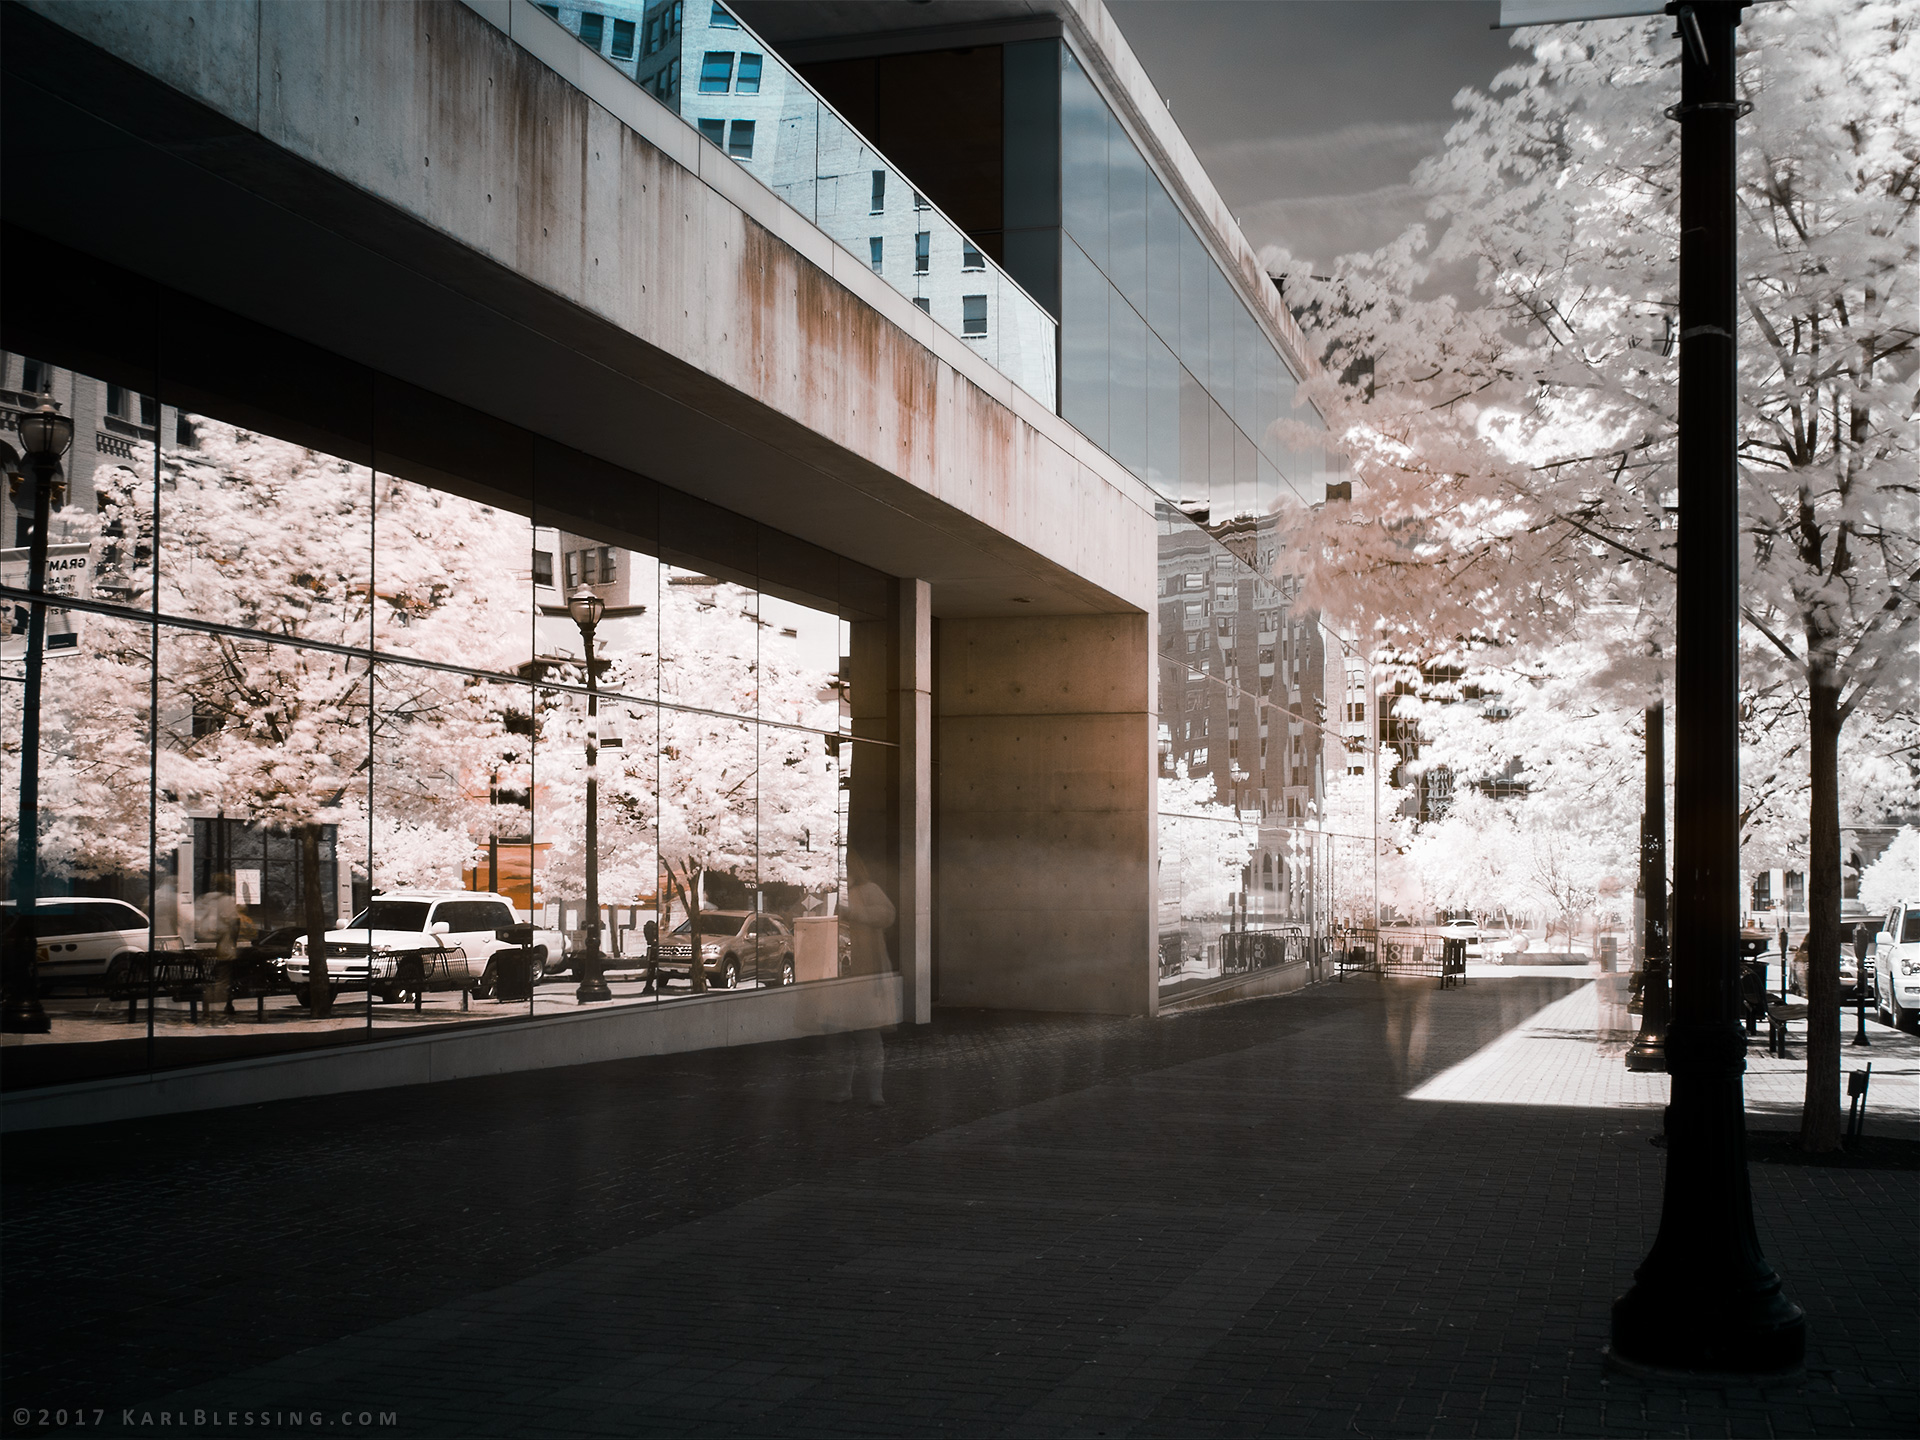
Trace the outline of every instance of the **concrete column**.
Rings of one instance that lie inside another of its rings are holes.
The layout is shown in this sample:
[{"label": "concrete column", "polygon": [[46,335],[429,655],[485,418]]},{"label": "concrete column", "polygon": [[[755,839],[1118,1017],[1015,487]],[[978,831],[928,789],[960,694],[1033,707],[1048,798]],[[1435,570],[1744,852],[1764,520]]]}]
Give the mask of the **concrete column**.
[{"label": "concrete column", "polygon": [[1023,619],[942,619],[939,663],[941,995],[943,1005],[1151,1015],[1157,1004],[1155,750],[1153,616],[1136,613]]},{"label": "concrete column", "polygon": [[900,968],[904,982],[904,1019],[909,1023],[926,1023],[931,1020],[932,852],[932,686],[931,587],[926,580],[904,579],[899,582],[898,651],[892,709],[898,723],[897,788],[899,815],[898,890]]}]

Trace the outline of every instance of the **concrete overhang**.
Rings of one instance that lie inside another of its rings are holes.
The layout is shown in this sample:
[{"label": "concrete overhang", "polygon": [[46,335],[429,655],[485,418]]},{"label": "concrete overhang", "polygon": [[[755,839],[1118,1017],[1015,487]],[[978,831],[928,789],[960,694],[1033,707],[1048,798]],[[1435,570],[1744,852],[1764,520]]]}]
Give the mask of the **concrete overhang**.
[{"label": "concrete overhang", "polygon": [[296,5],[243,0],[7,4],[0,5],[5,86],[1,210],[9,224],[603,461],[734,510],[887,573],[928,579],[941,616],[1150,611],[1155,590],[1152,493],[1024,393],[524,0],[322,0]]}]

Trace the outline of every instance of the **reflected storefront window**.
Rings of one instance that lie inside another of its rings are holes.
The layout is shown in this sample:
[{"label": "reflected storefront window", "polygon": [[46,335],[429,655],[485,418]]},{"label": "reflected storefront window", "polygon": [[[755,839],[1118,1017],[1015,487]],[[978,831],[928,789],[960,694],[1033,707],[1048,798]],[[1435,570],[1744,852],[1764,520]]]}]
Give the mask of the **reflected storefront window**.
[{"label": "reflected storefront window", "polygon": [[[853,839],[890,854],[893,733],[884,639],[895,631],[891,581],[714,507],[560,456],[472,479],[447,471],[405,475],[162,402],[164,378],[123,386],[9,355],[8,391],[29,379],[76,416],[79,441],[50,523],[32,913],[23,924],[18,815],[31,591],[24,570],[33,517],[8,505],[0,663],[0,774],[8,936],[32,935],[33,985],[49,1027],[6,1047],[4,1085],[18,1088],[573,1010],[585,1002],[658,1005],[698,993],[767,988],[853,974],[852,934],[841,925]],[[587,995],[586,973],[604,973],[606,994]]]}]

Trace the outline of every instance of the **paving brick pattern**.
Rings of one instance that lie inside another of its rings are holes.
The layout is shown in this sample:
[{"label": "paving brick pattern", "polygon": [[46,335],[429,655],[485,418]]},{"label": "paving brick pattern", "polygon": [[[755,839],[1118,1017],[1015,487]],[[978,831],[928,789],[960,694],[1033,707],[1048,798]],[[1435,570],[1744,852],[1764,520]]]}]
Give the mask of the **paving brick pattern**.
[{"label": "paving brick pattern", "polygon": [[266,1435],[259,1414],[393,1415],[389,1434],[575,1436],[1920,1435],[1913,1171],[1755,1165],[1752,1178],[1763,1244],[1814,1323],[1808,1375],[1780,1386],[1690,1386],[1611,1375],[1601,1363],[1608,1309],[1650,1241],[1662,1174],[1653,1113],[1642,1108],[1406,1098],[1574,992],[1582,981],[1515,975],[1440,993],[1430,983],[1361,980],[1155,1022],[953,1013],[888,1037],[887,1107],[830,1105],[839,1054],[829,1040],[648,1060],[8,1139],[0,1217],[7,1408],[102,1407],[105,1430],[177,1434],[196,1409]]}]

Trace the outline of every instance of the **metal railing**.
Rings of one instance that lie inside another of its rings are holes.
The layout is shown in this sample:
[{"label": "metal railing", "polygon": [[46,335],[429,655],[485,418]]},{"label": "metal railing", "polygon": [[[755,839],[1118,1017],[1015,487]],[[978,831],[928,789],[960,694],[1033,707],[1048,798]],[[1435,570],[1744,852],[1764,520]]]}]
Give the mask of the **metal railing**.
[{"label": "metal railing", "polygon": [[[611,4],[594,11],[542,5],[548,16],[757,178],[838,244],[1051,411],[1057,409],[1056,364],[1057,323],[1039,304],[747,26],[714,0],[686,0],[681,4],[623,7]],[[605,23],[610,14],[626,29]]]},{"label": "metal railing", "polygon": [[1464,980],[1468,942],[1439,930],[1414,927],[1393,929],[1384,933],[1372,927],[1336,927],[1328,942],[1338,978],[1350,973],[1365,973],[1380,976],[1416,976],[1438,978],[1445,984],[1457,978]]}]

